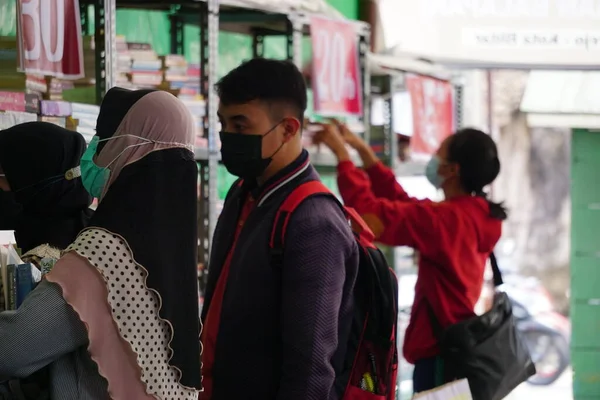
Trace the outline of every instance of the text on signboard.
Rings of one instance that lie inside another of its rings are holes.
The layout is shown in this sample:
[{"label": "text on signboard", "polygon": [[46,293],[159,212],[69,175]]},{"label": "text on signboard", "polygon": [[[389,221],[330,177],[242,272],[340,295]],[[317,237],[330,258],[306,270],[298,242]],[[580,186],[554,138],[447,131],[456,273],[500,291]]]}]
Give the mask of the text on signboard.
[{"label": "text on signboard", "polygon": [[[30,18],[32,22],[34,43],[31,48],[24,49],[24,56],[26,60],[39,60],[41,55],[41,47],[43,47],[47,60],[51,62],[58,62],[62,60],[64,53],[65,31],[65,5],[64,0],[31,0],[28,2],[23,2],[21,8],[21,16]],[[52,25],[52,5],[57,18]],[[56,37],[55,44],[55,48],[52,50],[52,37]],[[54,36],[51,29],[55,29]]]},{"label": "text on signboard", "polygon": [[468,17],[517,18],[521,17],[532,18],[545,18],[553,16],[563,18],[600,18],[600,0],[418,0],[420,8],[421,15],[432,17],[438,16],[447,17]]},{"label": "text on signboard", "polygon": [[348,71],[347,64],[348,44],[345,37],[339,32],[334,32],[322,30],[317,32],[317,38],[315,52],[315,57],[319,59],[322,63],[322,68],[319,69],[317,77],[319,94],[320,98],[338,102],[347,99],[354,100],[357,96],[357,86],[354,81],[353,77]]}]

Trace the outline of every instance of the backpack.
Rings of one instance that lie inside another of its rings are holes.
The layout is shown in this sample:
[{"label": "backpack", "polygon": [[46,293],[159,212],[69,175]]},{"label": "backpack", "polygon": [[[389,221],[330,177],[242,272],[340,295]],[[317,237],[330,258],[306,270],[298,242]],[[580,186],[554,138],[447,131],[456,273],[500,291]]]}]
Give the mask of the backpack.
[{"label": "backpack", "polygon": [[383,254],[373,243],[374,237],[373,233],[354,209],[343,206],[333,194],[319,181],[309,181],[295,188],[282,203],[276,214],[271,232],[270,247],[274,267],[283,267],[286,229],[291,216],[300,204],[309,197],[319,195],[329,196],[337,202],[344,212],[352,227],[360,253],[358,273],[354,290],[355,309],[342,372],[336,378],[336,387],[340,393],[340,400],[395,400],[398,363],[397,338],[398,300],[398,283],[395,275],[389,267]]}]

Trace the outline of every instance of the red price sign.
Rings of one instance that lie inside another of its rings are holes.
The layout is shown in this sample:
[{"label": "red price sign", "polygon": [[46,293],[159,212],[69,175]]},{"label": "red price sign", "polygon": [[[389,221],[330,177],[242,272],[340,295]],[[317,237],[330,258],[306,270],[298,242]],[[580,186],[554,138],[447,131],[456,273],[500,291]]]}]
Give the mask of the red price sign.
[{"label": "red price sign", "polygon": [[452,134],[453,126],[453,86],[448,82],[424,76],[411,75],[406,78],[406,84],[411,97],[413,116],[413,134],[410,143],[412,153],[416,156],[431,156],[435,153],[445,138]]},{"label": "red price sign", "polygon": [[84,77],[84,71],[79,0],[17,0],[17,16],[19,63],[19,71],[27,73],[46,75],[69,79],[78,79]]},{"label": "red price sign", "polygon": [[344,21],[334,20],[318,17],[311,17],[311,39],[313,48],[312,77],[314,96],[314,111],[319,114],[331,116],[344,115],[362,115],[363,111],[362,94],[357,44],[358,38],[352,24]]}]

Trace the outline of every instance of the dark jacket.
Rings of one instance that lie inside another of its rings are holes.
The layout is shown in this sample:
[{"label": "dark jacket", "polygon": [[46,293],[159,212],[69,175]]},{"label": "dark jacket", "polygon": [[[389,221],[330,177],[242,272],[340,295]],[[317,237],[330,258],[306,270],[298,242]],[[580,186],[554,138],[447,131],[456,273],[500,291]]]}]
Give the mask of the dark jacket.
[{"label": "dark jacket", "polygon": [[353,309],[352,294],[358,267],[358,248],[348,224],[340,208],[333,199],[322,196],[312,197],[301,204],[291,218],[288,226],[282,266],[278,268],[273,265],[268,241],[276,211],[289,193],[301,183],[319,178],[304,152],[294,163],[287,167],[261,187],[245,184],[231,189],[216,228],[213,241],[207,288],[202,318],[205,319],[221,269],[231,247],[240,209],[249,191],[256,201],[257,206],[248,217],[238,239],[230,267],[227,284],[223,300],[213,368],[213,400],[243,399],[248,400],[312,400],[337,399],[339,395],[334,388],[336,375],[340,373],[351,324]]}]

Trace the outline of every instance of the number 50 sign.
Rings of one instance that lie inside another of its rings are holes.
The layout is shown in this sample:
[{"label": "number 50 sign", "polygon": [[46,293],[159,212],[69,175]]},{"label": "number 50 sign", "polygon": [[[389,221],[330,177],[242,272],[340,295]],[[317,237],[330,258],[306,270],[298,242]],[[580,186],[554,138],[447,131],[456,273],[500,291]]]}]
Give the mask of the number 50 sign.
[{"label": "number 50 sign", "polygon": [[312,17],[310,22],[313,57],[312,83],[314,94],[314,111],[319,114],[331,116],[340,115],[362,115],[363,111],[361,81],[359,71],[358,49],[357,44],[358,39],[353,25],[348,22],[317,17]]},{"label": "number 50 sign", "polygon": [[17,7],[17,43],[19,55],[19,71],[27,73],[46,75],[69,79],[78,79],[84,76],[80,12],[78,0],[17,0]]}]

